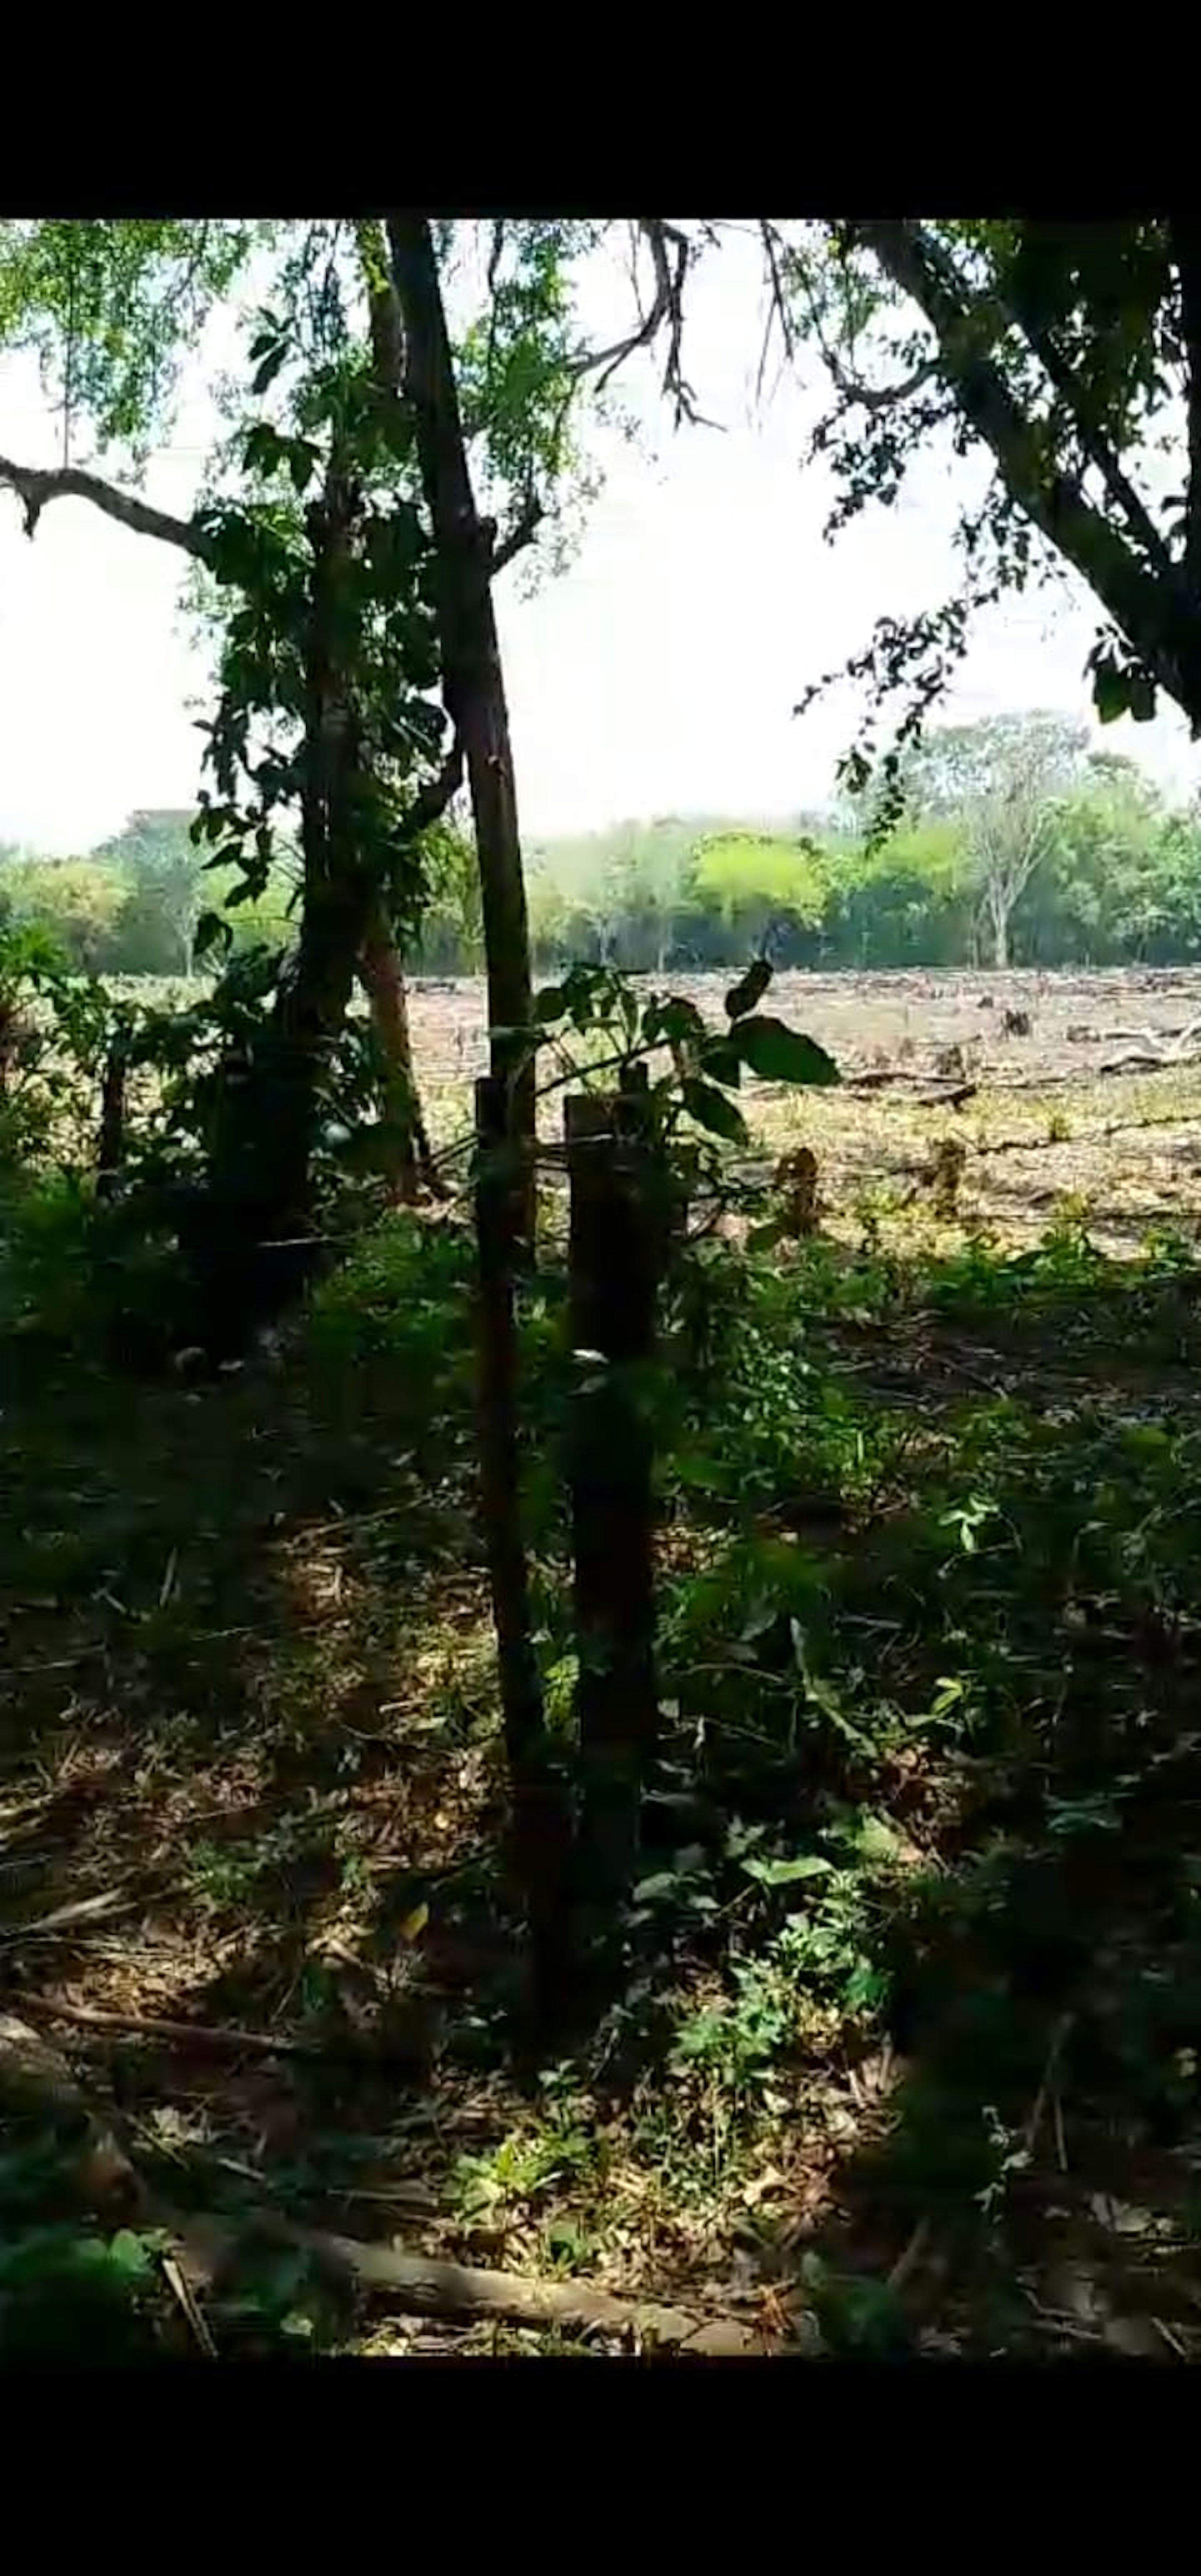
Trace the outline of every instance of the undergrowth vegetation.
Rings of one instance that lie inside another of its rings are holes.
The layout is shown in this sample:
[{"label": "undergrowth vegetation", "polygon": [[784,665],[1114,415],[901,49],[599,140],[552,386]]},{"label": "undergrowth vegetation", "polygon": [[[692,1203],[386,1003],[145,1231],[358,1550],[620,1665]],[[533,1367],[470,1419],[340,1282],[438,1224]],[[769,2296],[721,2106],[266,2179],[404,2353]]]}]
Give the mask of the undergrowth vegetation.
[{"label": "undergrowth vegetation", "polygon": [[[195,816],[141,812],[94,865],[9,862],[0,907],[0,2351],[133,2357],[486,2348],[1189,2355],[1197,2349],[1198,1744],[1197,1021],[1183,962],[1198,941],[1198,823],[1055,713],[934,724],[977,617],[1062,557],[1103,616],[1088,664],[1098,720],[1153,717],[1162,693],[1201,731],[1201,664],[1191,611],[1201,515],[1201,270],[1192,226],[842,220],[743,225],[784,353],[819,351],[833,399],[808,442],[832,477],[827,537],[898,491],[936,429],[993,476],[955,510],[956,585],[933,612],[882,614],[840,672],[796,674],[801,715],[841,677],[864,692],[834,814],[767,833],[668,822],[525,875],[497,584],[564,563],[602,478],[608,388],[648,356],[681,422],[701,420],[685,349],[696,262],[740,251],[726,225],[511,216],[443,222],[414,209],[309,222],[29,221],[0,225],[0,349],[36,355],[63,465],[0,464],[28,536],[68,496],[178,559],[214,661]],[[185,516],[142,496],[188,373],[215,407]],[[481,967],[487,1007],[430,1004],[446,1045],[427,1118],[416,961]],[[972,960],[972,991],[922,975],[873,1003],[854,966]],[[1073,993],[1010,976],[1013,957],[1126,963]],[[592,344],[592,282],[617,255],[627,335]],[[1140,498],[1148,402],[1180,471]],[[102,969],[201,966],[188,990],[107,985]],[[239,362],[218,378],[195,344],[219,309]],[[827,962],[789,1013],[774,967]],[[737,973],[649,990],[674,959]]]},{"label": "undergrowth vegetation", "polygon": [[[1201,1496],[1195,1286],[1183,1246],[1160,1240],[1135,1264],[1105,1260],[1070,1210],[1037,1251],[1016,1256],[977,1236],[943,1257],[830,1244],[693,1246],[671,1289],[658,1382],[661,1745],[611,1993],[558,2062],[515,2070],[506,2038],[523,1937],[504,1869],[496,1689],[474,1512],[471,1245],[457,1223],[389,1218],[362,1240],[279,1347],[204,1387],[114,1377],[103,1343],[28,1331],[43,1274],[103,1304],[104,1228],[61,1189],[10,1206],[3,1278],[4,1692],[2,1913],[7,1992],[173,2021],[228,2022],[313,2051],[214,2067],[151,2038],[111,2038],[108,2080],[143,2169],[178,2208],[262,2206],[357,2227],[389,2215],[434,2250],[714,2293],[831,2350],[1189,2349],[1196,2318],[1197,2007],[1201,2004],[1201,1743],[1194,1716],[1200,1624],[1193,1539]],[[50,2223],[24,2145],[5,2155],[0,2317],[6,2349],[104,2331],[118,2348],[195,2349],[155,2231]],[[552,1724],[570,1736],[573,1677],[557,1460],[566,1389],[562,1284],[553,1263],[522,1295],[527,1491],[542,1669]],[[201,2329],[218,2350],[404,2349],[331,2295],[302,2251],[272,2249],[205,2300]],[[356,2070],[338,2051],[369,2030],[402,2073]]]}]

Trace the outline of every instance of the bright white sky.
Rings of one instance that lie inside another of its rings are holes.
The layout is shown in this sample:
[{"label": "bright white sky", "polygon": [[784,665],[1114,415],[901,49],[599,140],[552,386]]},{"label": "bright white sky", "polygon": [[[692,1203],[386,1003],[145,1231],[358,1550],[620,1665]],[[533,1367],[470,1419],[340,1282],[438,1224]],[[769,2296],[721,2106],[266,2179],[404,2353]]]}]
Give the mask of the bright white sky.
[{"label": "bright white sky", "polygon": [[[600,443],[608,478],[571,569],[525,597],[515,569],[502,581],[500,607],[523,825],[531,839],[676,811],[779,817],[828,798],[835,759],[854,731],[855,698],[843,690],[801,720],[790,712],[806,681],[862,643],[877,616],[941,599],[951,580],[949,534],[957,505],[973,487],[972,468],[931,457],[899,509],[874,513],[829,547],[821,535],[831,490],[823,472],[799,464],[813,399],[787,383],[756,419],[751,392],[760,354],[751,276],[735,250],[698,272],[690,311],[689,372],[701,409],[725,429],[669,429],[649,364],[628,390],[657,443],[657,456],[607,433]],[[0,840],[75,853],[106,837],[136,808],[187,807],[198,785],[206,670],[177,609],[184,559],[69,500],[48,508],[31,545],[15,498],[0,490]],[[959,720],[1014,707],[1050,707],[1090,720],[1084,663],[1098,620],[1088,600],[1064,586],[994,612],[982,623],[947,716]],[[59,433],[29,363],[0,361],[0,450],[24,463],[56,463]],[[188,375],[170,450],[155,462],[144,489],[163,507],[187,514],[211,421],[199,364]],[[1105,743],[1139,756],[1172,791],[1187,792],[1197,772],[1184,721],[1171,710],[1150,727],[1111,727]]]}]

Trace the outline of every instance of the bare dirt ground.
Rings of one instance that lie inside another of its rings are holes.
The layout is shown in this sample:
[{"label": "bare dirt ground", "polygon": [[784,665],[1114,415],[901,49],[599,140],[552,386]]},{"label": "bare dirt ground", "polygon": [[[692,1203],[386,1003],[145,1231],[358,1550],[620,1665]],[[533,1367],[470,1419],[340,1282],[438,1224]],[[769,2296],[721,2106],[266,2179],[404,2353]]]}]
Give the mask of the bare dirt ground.
[{"label": "bare dirt ground", "polygon": [[[1151,969],[1077,973],[987,973],[781,974],[771,989],[770,1007],[826,1044],[850,1079],[892,1068],[907,1079],[876,1089],[794,1094],[752,1082],[742,1100],[756,1143],[765,1156],[807,1140],[820,1157],[823,1219],[835,1232],[854,1231],[869,1217],[885,1230],[900,1219],[908,1231],[926,1206],[931,1153],[949,1135],[961,1140],[967,1153],[956,1232],[984,1228],[1018,1245],[1036,1241],[1065,1203],[1087,1218],[1096,1242],[1111,1251],[1132,1250],[1156,1227],[1192,1232],[1201,1217],[1201,1063],[1117,1072],[1103,1070],[1145,1033],[1167,1044],[1201,1014],[1201,969]],[[443,1144],[466,1130],[472,1079],[486,1064],[486,1004],[482,980],[414,982],[411,1001],[416,1056],[434,1130]],[[729,974],[663,979],[721,1025]],[[956,1108],[920,1095],[959,1067],[973,1092]],[[1006,1011],[1029,1017],[1028,1036],[1006,1031]],[[548,1142],[555,1132],[558,1094],[543,1123]]]}]

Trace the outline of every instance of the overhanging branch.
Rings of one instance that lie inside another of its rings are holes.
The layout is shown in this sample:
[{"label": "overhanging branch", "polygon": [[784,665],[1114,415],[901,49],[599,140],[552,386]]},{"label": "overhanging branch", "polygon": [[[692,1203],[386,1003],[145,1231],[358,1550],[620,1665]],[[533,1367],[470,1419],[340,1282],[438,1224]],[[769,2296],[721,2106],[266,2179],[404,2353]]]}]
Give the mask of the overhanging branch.
[{"label": "overhanging branch", "polygon": [[1192,591],[1201,579],[1201,227],[1195,218],[1168,218],[1168,236],[1171,256],[1179,283],[1181,332],[1187,377],[1186,394],[1188,428],[1189,474],[1185,505],[1185,581]]},{"label": "overhanging branch", "polygon": [[493,577],[499,572],[532,542],[545,516],[544,504],[535,496],[531,495],[510,529],[494,542],[490,560],[490,572]]},{"label": "overhanging branch", "polygon": [[668,332],[668,349],[663,388],[674,396],[678,416],[697,421],[694,397],[681,372],[684,286],[694,247],[686,234],[663,218],[637,218],[636,231],[649,249],[655,281],[652,301],[633,331],[602,349],[587,352],[573,362],[569,371],[573,380],[595,374],[598,393],[639,348],[650,348],[665,326]]},{"label": "overhanging branch", "polygon": [[1088,583],[1155,677],[1195,716],[1197,694],[1179,646],[1172,601],[1122,536],[1085,496],[1078,476],[1050,463],[981,337],[980,316],[921,225],[906,219],[856,221],[853,236],[872,250],[891,279],[919,306],[935,335],[939,369],[971,428],[991,450],[1010,494],[1039,530]]},{"label": "overhanging branch", "polygon": [[403,844],[407,848],[441,818],[461,786],[464,772],[464,745],[457,730],[438,774],[422,788],[403,818],[399,834]]},{"label": "overhanging branch", "polygon": [[[994,297],[1001,323],[1016,323],[1040,363],[1056,395],[1070,417],[1084,455],[1097,472],[1114,504],[1125,516],[1130,532],[1162,579],[1170,573],[1171,562],[1167,547],[1105,433],[1087,416],[1079,386],[1050,333],[1026,299],[1020,299],[1011,293]],[[946,282],[953,288],[959,284],[948,260],[940,261]]]},{"label": "overhanging branch", "polygon": [[123,526],[176,546],[198,560],[211,561],[211,547],[203,529],[193,521],[180,519],[82,469],[67,467],[49,470],[27,468],[0,454],[0,481],[15,491],[23,503],[26,533],[33,538],[44,506],[53,500],[70,497],[82,498]]},{"label": "overhanging branch", "polygon": [[[806,304],[808,323],[836,392],[844,402],[873,412],[885,410],[908,399],[937,374],[937,360],[925,361],[899,382],[880,387],[871,386],[853,374],[827,336],[824,320],[802,262],[794,258],[790,264],[792,277]],[[787,349],[791,347],[792,325],[787,310],[777,249],[770,239],[770,228],[765,224],[762,228],[771,284],[772,306],[781,323]]]}]

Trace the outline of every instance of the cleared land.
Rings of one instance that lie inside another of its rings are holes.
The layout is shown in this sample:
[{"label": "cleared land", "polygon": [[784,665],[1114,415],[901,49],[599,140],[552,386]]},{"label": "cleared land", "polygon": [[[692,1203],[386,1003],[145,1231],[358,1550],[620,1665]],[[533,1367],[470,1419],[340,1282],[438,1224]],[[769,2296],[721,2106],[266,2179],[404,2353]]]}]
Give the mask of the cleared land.
[{"label": "cleared land", "polygon": [[[868,1215],[886,1229],[899,1218],[908,1237],[921,1213],[931,1153],[944,1136],[960,1138],[967,1154],[960,1204],[962,1226],[988,1229],[1016,1245],[1037,1241],[1064,1200],[1081,1203],[1096,1242],[1113,1253],[1133,1249],[1155,1227],[1191,1228],[1201,1214],[1201,1062],[1109,1073],[1102,1068],[1135,1049],[1143,1032],[1167,1047],[1201,1015],[1201,969],[1081,973],[780,975],[766,1005],[825,1043],[851,1080],[893,1069],[901,1079],[874,1088],[790,1095],[760,1084],[748,1084],[743,1100],[755,1139],[772,1155],[803,1139],[814,1146],[820,1162],[824,1218],[838,1234],[854,1233]],[[462,1133],[469,1114],[470,1083],[486,1064],[486,1004],[482,981],[415,982],[410,1001],[415,1049],[433,1127],[443,1143]],[[664,977],[720,1027],[729,974]],[[954,1051],[971,1092],[958,1109],[928,1095],[953,1080]],[[1029,1018],[1029,1036],[1006,1033],[1006,1011]],[[547,1105],[542,1132],[554,1136],[558,1098]]]}]

